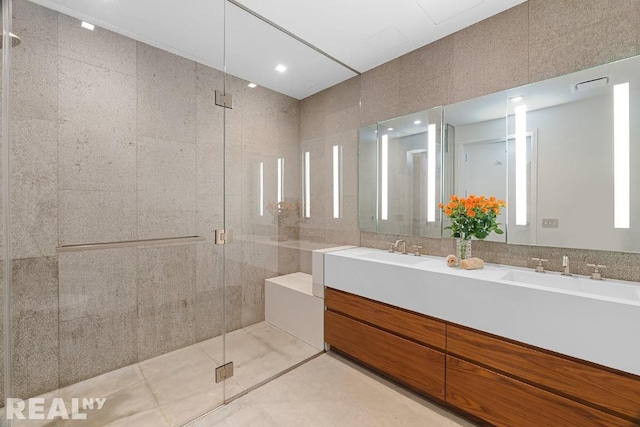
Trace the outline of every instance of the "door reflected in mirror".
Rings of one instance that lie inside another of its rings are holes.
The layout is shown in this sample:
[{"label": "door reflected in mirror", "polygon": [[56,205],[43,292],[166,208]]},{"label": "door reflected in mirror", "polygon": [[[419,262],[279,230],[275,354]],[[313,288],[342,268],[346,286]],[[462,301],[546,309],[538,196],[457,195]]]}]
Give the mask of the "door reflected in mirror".
[{"label": "door reflected in mirror", "polygon": [[374,231],[387,234],[412,235],[424,237],[441,237],[441,213],[436,205],[441,201],[442,185],[442,109],[438,107],[430,110],[409,115],[380,123],[375,126],[365,127],[360,130],[360,189],[359,193],[360,205],[360,226],[362,231]]}]

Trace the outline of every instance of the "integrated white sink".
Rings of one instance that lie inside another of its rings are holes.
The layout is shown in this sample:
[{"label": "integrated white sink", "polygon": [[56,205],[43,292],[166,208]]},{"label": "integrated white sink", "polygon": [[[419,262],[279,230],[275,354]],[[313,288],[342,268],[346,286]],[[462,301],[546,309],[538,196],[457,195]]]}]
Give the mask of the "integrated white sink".
[{"label": "integrated white sink", "polygon": [[388,262],[400,264],[405,265],[412,265],[419,264],[427,262],[435,262],[431,257],[417,256],[409,254],[393,253],[377,250],[372,250],[361,254],[359,256],[365,259],[369,259],[377,261]]},{"label": "integrated white sink", "polygon": [[563,276],[558,273],[539,273],[532,271],[525,271],[518,269],[512,269],[505,274],[503,280],[511,281],[544,287],[554,290],[559,290],[572,292],[576,292],[589,295],[632,301],[640,301],[640,285],[636,285],[613,280],[604,280],[600,281],[591,279],[583,276]]},{"label": "integrated white sink", "polygon": [[537,273],[532,270],[488,264],[481,270],[463,270],[448,267],[444,258],[428,256],[417,257],[367,248],[354,248],[325,254],[324,269],[324,285],[330,287],[476,329],[638,375],[640,375],[640,339],[636,339],[640,317],[640,284],[613,280],[595,281],[583,276],[566,277],[554,272]]}]

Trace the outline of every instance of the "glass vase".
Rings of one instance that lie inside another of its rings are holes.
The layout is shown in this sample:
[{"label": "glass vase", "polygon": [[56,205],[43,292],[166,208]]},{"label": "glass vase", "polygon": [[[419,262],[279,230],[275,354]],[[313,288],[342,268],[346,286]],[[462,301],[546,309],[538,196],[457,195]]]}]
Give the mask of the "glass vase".
[{"label": "glass vase", "polygon": [[472,240],[463,238],[456,238],[456,255],[458,258],[458,260],[468,259],[472,257],[471,250],[471,244]]}]

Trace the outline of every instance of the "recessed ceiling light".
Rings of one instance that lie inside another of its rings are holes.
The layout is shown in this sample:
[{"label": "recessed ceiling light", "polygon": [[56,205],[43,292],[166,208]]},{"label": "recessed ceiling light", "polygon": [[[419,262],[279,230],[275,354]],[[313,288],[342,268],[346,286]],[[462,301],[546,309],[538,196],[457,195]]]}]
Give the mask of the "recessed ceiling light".
[{"label": "recessed ceiling light", "polygon": [[519,102],[523,100],[524,100],[524,96],[517,96],[510,98],[510,101],[513,102]]},{"label": "recessed ceiling light", "polygon": [[93,31],[95,27],[94,26],[94,25],[85,21],[82,21],[81,26],[86,29]]},{"label": "recessed ceiling light", "polygon": [[278,64],[275,68],[275,70],[281,73],[284,73],[287,69],[287,67],[286,66],[282,64]]},{"label": "recessed ceiling light", "polygon": [[415,123],[413,124],[418,125],[422,123],[420,120],[417,120],[413,122]]},{"label": "recessed ceiling light", "polygon": [[254,83],[249,83],[247,86],[250,88],[255,88],[258,86]]},{"label": "recessed ceiling light", "polygon": [[386,129],[388,130],[386,131],[392,131],[395,129],[391,127],[390,127]]}]

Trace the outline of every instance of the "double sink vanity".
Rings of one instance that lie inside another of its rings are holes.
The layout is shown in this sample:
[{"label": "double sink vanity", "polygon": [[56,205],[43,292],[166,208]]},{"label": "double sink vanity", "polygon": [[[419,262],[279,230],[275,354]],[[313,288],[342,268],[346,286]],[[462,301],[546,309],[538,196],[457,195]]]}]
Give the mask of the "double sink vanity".
[{"label": "double sink vanity", "polygon": [[325,301],[325,340],[331,347],[394,379],[417,392],[482,421],[499,426],[640,426],[640,340],[638,330],[640,315],[640,284],[611,280],[596,281],[582,276],[562,276],[558,273],[542,273],[520,268],[488,264],[481,270],[463,270],[448,267],[443,257],[405,255],[367,248],[354,248],[325,254],[324,267]]}]

